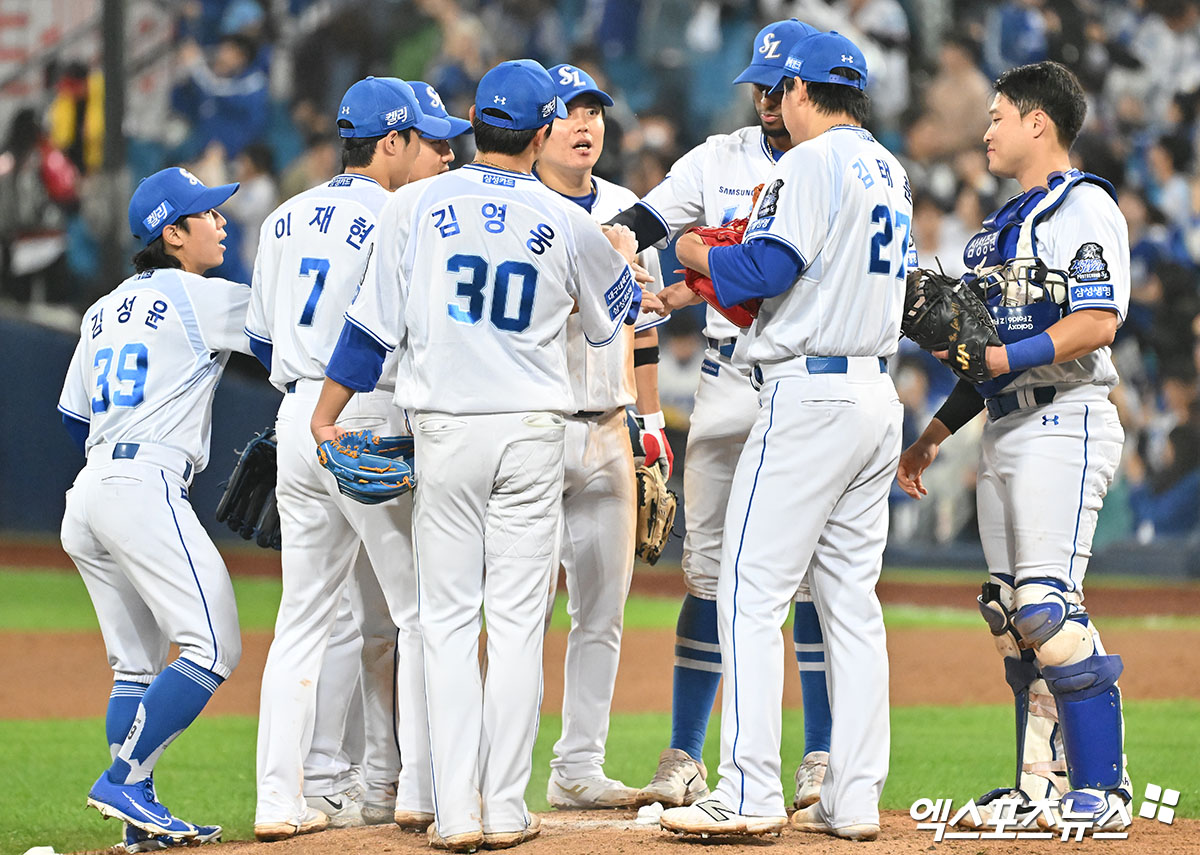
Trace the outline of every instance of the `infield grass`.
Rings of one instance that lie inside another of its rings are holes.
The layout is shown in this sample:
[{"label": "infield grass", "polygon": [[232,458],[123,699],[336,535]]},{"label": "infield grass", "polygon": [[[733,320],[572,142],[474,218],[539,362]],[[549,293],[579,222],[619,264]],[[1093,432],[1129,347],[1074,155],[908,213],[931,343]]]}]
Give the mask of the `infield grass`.
[{"label": "infield grass", "polygon": [[[101,719],[66,721],[0,721],[0,742],[12,748],[7,757],[20,767],[0,776],[0,800],[7,818],[0,830],[0,853],[16,855],[35,845],[52,845],[59,853],[110,847],[120,837],[120,826],[83,807],[87,789],[108,762]],[[956,806],[1007,780],[1011,765],[1011,710],[1007,706],[893,708],[891,769],[882,808],[906,810],[917,797],[953,797]],[[224,825],[226,840],[248,839],[253,835],[255,719],[241,716],[201,717],[170,749],[155,774],[161,799],[176,813],[192,821]],[[1180,790],[1179,816],[1200,817],[1200,769],[1180,755],[1180,747],[1200,743],[1200,701],[1127,702],[1127,749],[1139,807],[1146,782]],[[667,714],[614,715],[608,746],[607,773],[632,785],[645,784],[653,774],[660,750],[668,743],[670,724]],[[545,790],[552,745],[559,733],[560,717],[544,714],[536,746],[534,772],[526,797],[531,810],[546,811]],[[791,776],[803,753],[803,725],[800,711],[785,710],[782,754],[785,796],[791,797]],[[705,752],[710,784],[715,784],[718,761],[718,720],[714,718]]]}]

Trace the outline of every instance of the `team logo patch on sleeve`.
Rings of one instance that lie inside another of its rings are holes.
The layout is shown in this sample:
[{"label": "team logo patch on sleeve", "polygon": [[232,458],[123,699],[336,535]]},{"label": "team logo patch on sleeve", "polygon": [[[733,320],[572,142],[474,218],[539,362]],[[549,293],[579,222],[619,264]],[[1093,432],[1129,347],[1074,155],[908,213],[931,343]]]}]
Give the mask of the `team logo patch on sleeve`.
[{"label": "team logo patch on sleeve", "polygon": [[1069,276],[1080,282],[1097,282],[1108,281],[1110,277],[1107,262],[1103,257],[1101,244],[1093,242],[1086,242],[1080,246],[1070,264],[1068,270]]},{"label": "team logo patch on sleeve", "polygon": [[631,292],[635,286],[634,279],[630,270],[627,266],[622,274],[614,284],[606,291],[604,296],[610,319],[614,320],[620,315],[628,310]]},{"label": "team logo patch on sleeve", "polygon": [[776,179],[764,192],[757,211],[757,218],[765,218],[775,216],[780,192],[784,183],[782,179]]}]

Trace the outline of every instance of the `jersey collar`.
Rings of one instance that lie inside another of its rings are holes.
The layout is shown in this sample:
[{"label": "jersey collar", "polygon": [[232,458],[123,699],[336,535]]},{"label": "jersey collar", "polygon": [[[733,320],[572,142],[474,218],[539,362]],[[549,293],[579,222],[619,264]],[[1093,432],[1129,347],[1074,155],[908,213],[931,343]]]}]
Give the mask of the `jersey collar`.
[{"label": "jersey collar", "polygon": [[379,182],[367,175],[359,173],[341,173],[330,181],[340,178],[356,179],[374,183],[378,186],[382,187]]},{"label": "jersey collar", "polygon": [[538,181],[538,180],[533,174],[523,173],[473,162],[473,163],[464,164],[460,169],[479,171],[486,173],[493,173],[516,179]]}]

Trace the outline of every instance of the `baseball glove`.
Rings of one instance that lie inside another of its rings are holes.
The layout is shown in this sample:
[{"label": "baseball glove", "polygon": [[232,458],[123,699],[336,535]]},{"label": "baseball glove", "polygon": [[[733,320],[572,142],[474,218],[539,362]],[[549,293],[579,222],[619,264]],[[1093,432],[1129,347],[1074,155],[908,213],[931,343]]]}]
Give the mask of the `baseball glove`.
[{"label": "baseball glove", "polygon": [[986,364],[986,347],[1001,345],[994,322],[984,302],[969,284],[930,269],[914,269],[908,273],[901,332],[926,351],[947,350],[950,358],[944,361],[959,377],[976,384],[989,380],[991,376]]},{"label": "baseball glove", "polygon": [[[761,306],[762,299],[752,299],[728,308],[723,306],[718,302],[711,279],[696,271],[686,268],[682,270],[687,286],[713,308],[740,328],[747,328],[753,323]],[[741,243],[748,224],[748,218],[741,218],[716,227],[692,227],[687,233],[696,233],[707,246],[729,246]]]},{"label": "baseball glove", "polygon": [[671,534],[677,507],[677,498],[673,491],[668,489],[658,465],[641,465],[636,469],[637,496],[636,555],[652,565],[657,562]]},{"label": "baseball glove", "polygon": [[379,437],[366,430],[342,433],[336,439],[324,441],[318,448],[318,461],[335,476],[341,494],[365,504],[378,504],[408,492],[416,485],[412,467],[413,441],[411,437]]},{"label": "baseball glove", "polygon": [[247,540],[254,539],[260,547],[281,549],[280,523],[275,498],[276,476],[276,442],[274,429],[269,428],[251,438],[242,451],[228,480],[216,511],[216,519]]}]

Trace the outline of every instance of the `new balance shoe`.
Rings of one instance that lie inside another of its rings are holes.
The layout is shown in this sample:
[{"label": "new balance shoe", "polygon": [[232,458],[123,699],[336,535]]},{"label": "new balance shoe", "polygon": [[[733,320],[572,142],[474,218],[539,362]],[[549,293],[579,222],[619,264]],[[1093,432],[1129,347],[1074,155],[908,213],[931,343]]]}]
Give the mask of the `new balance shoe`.
[{"label": "new balance shoe", "polygon": [[680,749],[668,748],[661,753],[657,770],[652,780],[641,792],[641,801],[646,804],[658,802],[668,807],[686,806],[708,797],[710,793],[706,783],[707,772],[703,763],[693,758],[686,752]]},{"label": "new balance shoe", "polygon": [[365,822],[360,802],[355,799],[353,792],[344,792],[335,795],[325,796],[306,797],[305,802],[309,807],[322,812],[328,817],[328,828],[343,828],[364,826]]},{"label": "new balance shoe", "polygon": [[510,832],[484,832],[483,836],[482,849],[504,849],[516,846],[534,838],[540,834],[541,821],[539,817],[531,814],[529,818],[529,823],[524,829]]},{"label": "new balance shoe", "polygon": [[809,806],[819,800],[821,787],[828,769],[829,752],[825,751],[814,751],[806,754],[797,769],[795,775],[795,792],[793,806],[798,809]]},{"label": "new balance shoe", "polygon": [[105,818],[117,818],[152,835],[176,838],[191,838],[197,835],[198,829],[189,823],[175,818],[165,806],[158,802],[151,777],[130,785],[116,784],[110,781],[106,770],[92,786],[87,796],[87,806],[96,808]]},{"label": "new balance shoe", "polygon": [[435,821],[428,826],[427,837],[430,847],[442,850],[467,853],[476,851],[482,847],[484,840],[484,834],[481,828],[444,837],[439,833]]},{"label": "new balance shoe", "polygon": [[825,817],[818,802],[794,812],[790,820],[791,827],[798,831],[810,833],[821,833],[852,841],[872,841],[878,839],[880,828],[878,823],[867,823],[833,827]]},{"label": "new balance shoe", "polygon": [[434,822],[434,814],[430,812],[403,809],[396,807],[392,814],[392,820],[402,829],[414,831],[425,831],[430,824]]},{"label": "new balance shoe", "polygon": [[739,814],[716,798],[708,798],[687,806],[674,808],[664,811],[659,818],[661,828],[670,831],[684,834],[715,835],[753,835],[776,834],[782,831],[788,821],[787,816],[752,816]]},{"label": "new balance shoe", "polygon": [[255,838],[261,842],[268,842],[287,839],[300,834],[305,834],[323,831],[328,827],[329,821],[326,814],[306,805],[305,814],[297,821],[255,823],[254,830]]},{"label": "new balance shoe", "polygon": [[622,782],[600,775],[572,779],[561,776],[557,771],[553,771],[548,782],[547,799],[550,805],[559,809],[587,809],[626,808],[638,806],[641,802],[641,791],[627,786]]},{"label": "new balance shoe", "polygon": [[1050,830],[1063,832],[1069,837],[1071,831],[1082,829],[1083,833],[1123,831],[1132,824],[1132,798],[1126,791],[1119,789],[1106,791],[1095,789],[1078,789],[1065,793],[1049,813],[1053,818],[1052,822],[1046,821],[1046,812],[1038,816],[1039,825]]},{"label": "new balance shoe", "polygon": [[137,853],[150,852],[171,848],[220,842],[223,829],[219,826],[196,825],[197,835],[191,838],[172,838],[155,836],[126,823],[124,829],[124,839],[116,848],[132,855]]}]

